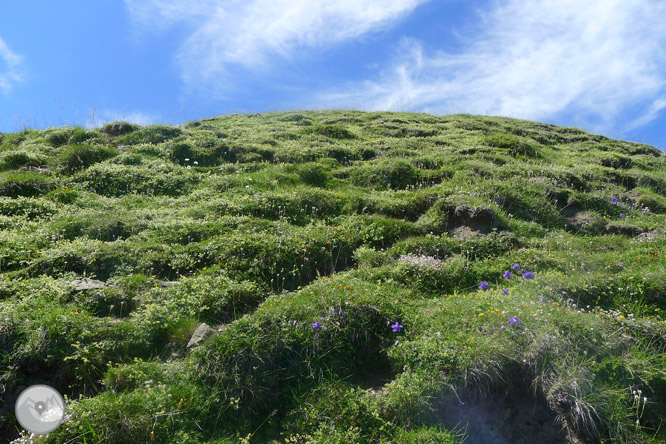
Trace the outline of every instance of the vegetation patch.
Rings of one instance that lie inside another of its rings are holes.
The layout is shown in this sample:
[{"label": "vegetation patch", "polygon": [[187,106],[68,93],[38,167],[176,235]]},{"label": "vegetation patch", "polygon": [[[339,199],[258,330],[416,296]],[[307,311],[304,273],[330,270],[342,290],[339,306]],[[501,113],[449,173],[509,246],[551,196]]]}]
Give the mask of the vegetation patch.
[{"label": "vegetation patch", "polygon": [[110,123],[98,129],[62,127],[0,135],[0,397],[0,442],[37,442],[17,422],[12,408],[23,387],[46,382],[67,397],[65,422],[39,442],[308,443],[476,443],[499,442],[589,443],[618,442],[654,444],[665,442],[666,387],[666,156],[656,148],[547,124],[486,116],[340,111],[303,111],[219,116],[177,126]]}]

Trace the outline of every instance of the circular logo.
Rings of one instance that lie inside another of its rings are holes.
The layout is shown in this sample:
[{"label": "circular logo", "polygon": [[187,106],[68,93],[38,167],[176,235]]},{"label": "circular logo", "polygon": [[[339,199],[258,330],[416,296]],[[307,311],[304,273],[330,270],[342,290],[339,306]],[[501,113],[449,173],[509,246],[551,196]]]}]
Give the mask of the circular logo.
[{"label": "circular logo", "polygon": [[31,433],[42,434],[55,430],[62,422],[65,412],[65,405],[64,400],[58,391],[51,387],[46,385],[32,385],[21,392],[16,402],[15,410],[17,419],[21,426]]}]

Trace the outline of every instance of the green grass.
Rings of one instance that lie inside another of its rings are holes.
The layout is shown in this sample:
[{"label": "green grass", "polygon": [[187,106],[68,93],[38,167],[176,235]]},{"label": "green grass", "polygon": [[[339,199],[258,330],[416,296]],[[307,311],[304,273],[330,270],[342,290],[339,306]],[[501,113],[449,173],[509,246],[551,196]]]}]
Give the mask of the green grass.
[{"label": "green grass", "polygon": [[[29,442],[10,410],[21,388],[36,383],[50,383],[68,398],[67,422],[36,442],[313,443],[451,443],[478,440],[464,409],[476,409],[479,430],[491,425],[510,443],[515,434],[542,436],[545,442],[564,442],[567,435],[584,442],[660,443],[666,436],[666,156],[654,147],[610,139],[575,129],[505,118],[453,115],[324,111],[220,116],[178,126],[142,127],[118,121],[95,130],[71,127],[30,130],[0,136],[0,393],[8,402],[0,417],[0,441]],[[216,332],[193,350],[185,346],[200,323],[207,322]],[[92,278],[108,283],[106,288],[76,292],[72,280]],[[528,431],[504,417],[504,410],[534,423]],[[508,281],[503,275],[514,263],[520,267]],[[521,277],[526,269],[535,273],[533,281]]]}]

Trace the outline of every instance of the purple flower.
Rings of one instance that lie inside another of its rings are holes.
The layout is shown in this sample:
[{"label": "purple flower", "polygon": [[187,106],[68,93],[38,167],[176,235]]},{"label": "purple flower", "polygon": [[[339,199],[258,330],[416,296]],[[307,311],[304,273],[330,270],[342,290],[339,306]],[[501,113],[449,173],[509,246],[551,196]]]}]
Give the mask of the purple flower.
[{"label": "purple flower", "polygon": [[319,331],[321,327],[321,324],[318,322],[313,322],[312,324],[312,328],[315,330]]},{"label": "purple flower", "polygon": [[547,302],[547,298],[545,296],[541,296],[539,299],[539,301],[543,303]]},{"label": "purple flower", "polygon": [[343,313],[344,314],[342,310],[343,309],[339,309],[338,313],[339,317],[343,317]]},{"label": "purple flower", "polygon": [[478,288],[481,290],[485,291],[488,290],[488,286],[489,286],[488,282],[481,282]]},{"label": "purple flower", "polygon": [[378,152],[378,155],[382,155],[383,153],[382,149],[381,151],[380,149]]},{"label": "purple flower", "polygon": [[525,271],[527,272],[523,273],[522,277],[527,280],[532,280],[535,278],[535,274],[534,273],[530,271]]},{"label": "purple flower", "polygon": [[296,327],[298,323],[297,322],[296,320],[293,320],[293,326]]},{"label": "purple flower", "polygon": [[650,210],[646,207],[645,207],[641,210],[644,212],[648,212]]},{"label": "purple flower", "polygon": [[173,147],[173,144],[170,144],[169,147]]},{"label": "purple flower", "polygon": [[627,209],[628,210],[633,210],[633,207],[632,206],[628,206]]},{"label": "purple flower", "polygon": [[617,202],[617,199],[615,197],[611,197],[610,199],[612,203],[613,201],[613,203]]},{"label": "purple flower", "polygon": [[396,340],[395,342],[395,346],[398,346],[399,344],[399,340]]},{"label": "purple flower", "polygon": [[554,167],[556,165],[553,163],[552,162],[551,167]]},{"label": "purple flower", "polygon": [[408,369],[408,367],[406,363],[403,368],[403,372],[404,371],[406,372]]},{"label": "purple flower", "polygon": [[620,202],[618,202],[617,205],[618,206],[622,207],[624,205]]},{"label": "purple flower", "polygon": [[624,218],[625,216],[624,212],[623,214],[622,212],[619,216],[620,218]]},{"label": "purple flower", "polygon": [[508,270],[503,273],[503,278],[506,279],[511,279],[512,276],[511,272],[508,271]]},{"label": "purple flower", "polygon": [[513,264],[510,268],[515,271],[518,271],[522,268],[519,265],[515,264]]},{"label": "purple flower", "polygon": [[519,326],[521,321],[519,317],[514,316],[509,319],[509,325],[512,326]]},{"label": "purple flower", "polygon": [[502,292],[504,295],[508,295],[509,294],[509,290],[508,288],[504,288],[503,290],[502,288]]},{"label": "purple flower", "polygon": [[393,330],[393,332],[400,332],[400,331],[403,327],[403,325],[400,325],[396,320],[395,324],[391,325],[391,327]]}]

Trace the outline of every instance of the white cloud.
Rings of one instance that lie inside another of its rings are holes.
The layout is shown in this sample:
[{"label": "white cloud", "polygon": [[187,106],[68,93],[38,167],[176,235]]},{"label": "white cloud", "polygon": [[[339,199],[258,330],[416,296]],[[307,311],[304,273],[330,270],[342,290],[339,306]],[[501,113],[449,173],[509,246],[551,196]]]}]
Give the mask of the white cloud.
[{"label": "white cloud", "polygon": [[666,109],[666,96],[662,96],[662,97],[655,99],[650,106],[646,109],[642,115],[632,121],[624,128],[628,131],[635,129],[644,125],[656,119],[662,111],[662,110]]},{"label": "white cloud", "polygon": [[8,94],[17,83],[23,81],[23,77],[21,71],[22,57],[14,53],[4,41],[4,40],[0,38],[0,61],[4,62],[5,68],[0,63],[0,89],[4,94]]},{"label": "white cloud", "polygon": [[425,54],[419,42],[405,39],[393,64],[376,79],[318,96],[317,103],[327,106],[376,110],[409,110],[439,113],[471,113],[500,115],[538,120],[551,119],[564,115],[599,130],[624,125],[619,121],[623,112],[630,108],[643,110],[633,122],[639,126],[655,118],[665,108],[664,95],[666,88],[666,2],[657,0],[507,0],[480,14],[479,29],[470,30],[463,52],[456,54],[439,53]]},{"label": "white cloud", "polygon": [[384,29],[411,12],[419,5],[430,0],[212,0],[194,1],[182,0],[124,0],[134,22],[148,30],[163,31],[174,25],[186,24],[191,31],[179,51],[177,58],[185,81],[193,83],[206,79],[217,80],[236,65],[255,70],[267,67],[272,57],[289,58],[304,50],[330,45],[358,37],[370,32]]},{"label": "white cloud", "polygon": [[109,122],[122,121],[138,124],[144,126],[154,124],[161,121],[161,117],[156,114],[137,111],[129,112],[130,113],[111,110],[105,110],[98,113],[96,112],[92,113],[85,123],[87,129],[100,127]]}]

